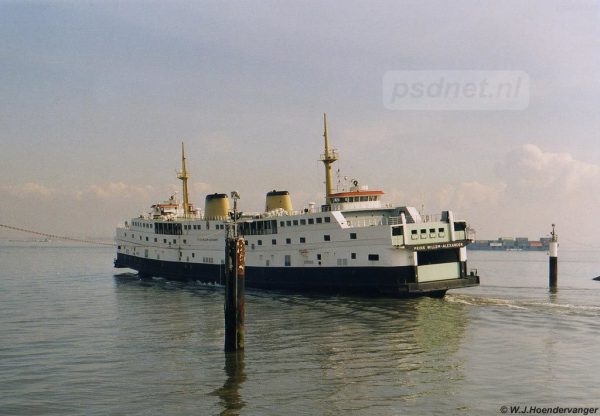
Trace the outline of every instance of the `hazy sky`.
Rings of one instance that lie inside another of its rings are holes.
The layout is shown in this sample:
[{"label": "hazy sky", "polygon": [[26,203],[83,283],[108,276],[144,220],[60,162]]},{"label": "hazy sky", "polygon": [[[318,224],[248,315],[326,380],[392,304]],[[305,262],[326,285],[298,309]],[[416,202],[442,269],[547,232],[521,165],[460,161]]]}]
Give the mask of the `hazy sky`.
[{"label": "hazy sky", "polygon": [[[243,210],[262,210],[265,192],[274,189],[289,189],[296,207],[323,200],[322,133],[322,112],[328,112],[331,143],[340,151],[341,160],[333,166],[345,175],[387,192],[387,201],[424,207],[427,213],[450,208],[476,228],[479,238],[546,235],[555,221],[564,245],[600,245],[600,2],[587,0],[542,1],[338,1],[150,2],[144,1],[0,2],[0,223],[75,236],[111,236],[117,223],[139,214],[180,187],[174,173],[180,162],[180,141],[186,142],[194,202],[202,206],[206,193],[240,190]],[[529,76],[529,103],[523,110],[465,111],[392,110],[383,105],[382,81],[388,71],[521,71]]]}]

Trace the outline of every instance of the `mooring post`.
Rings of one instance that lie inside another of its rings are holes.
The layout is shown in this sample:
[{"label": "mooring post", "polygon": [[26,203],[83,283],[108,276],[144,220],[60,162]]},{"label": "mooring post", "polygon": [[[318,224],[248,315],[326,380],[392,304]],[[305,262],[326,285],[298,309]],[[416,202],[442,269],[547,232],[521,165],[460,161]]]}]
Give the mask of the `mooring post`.
[{"label": "mooring post", "polygon": [[552,225],[551,239],[549,243],[549,287],[551,291],[555,291],[557,289],[558,269],[558,237],[555,231],[555,224]]},{"label": "mooring post", "polygon": [[234,200],[233,225],[228,227],[226,239],[225,257],[225,351],[228,352],[242,350],[244,347],[244,342],[245,294],[245,243],[244,238],[237,235],[237,221],[238,217],[237,208],[237,199],[239,199],[239,194],[235,191],[231,193]]}]

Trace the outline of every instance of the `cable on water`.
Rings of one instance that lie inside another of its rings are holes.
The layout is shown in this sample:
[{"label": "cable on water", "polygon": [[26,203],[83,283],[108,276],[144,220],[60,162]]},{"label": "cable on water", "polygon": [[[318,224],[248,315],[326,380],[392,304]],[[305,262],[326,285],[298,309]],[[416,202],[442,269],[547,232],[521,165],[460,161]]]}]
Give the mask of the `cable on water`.
[{"label": "cable on water", "polygon": [[91,240],[85,239],[80,239],[66,236],[62,236],[46,233],[25,229],[4,224],[0,224],[0,228],[1,227],[12,230],[41,236],[52,239],[59,240],[70,241],[89,244],[99,245],[114,246],[114,243],[110,243]]}]

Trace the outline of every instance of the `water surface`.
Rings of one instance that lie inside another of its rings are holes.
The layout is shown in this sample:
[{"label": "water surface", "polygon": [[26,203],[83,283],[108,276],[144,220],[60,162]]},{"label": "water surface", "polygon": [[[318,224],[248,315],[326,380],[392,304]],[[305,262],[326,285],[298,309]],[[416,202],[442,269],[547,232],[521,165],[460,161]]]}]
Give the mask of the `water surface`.
[{"label": "water surface", "polygon": [[248,290],[246,349],[243,354],[223,354],[223,289],[169,282],[159,279],[144,282],[112,268],[113,249],[102,247],[62,246],[56,243],[20,244],[5,243],[0,250],[0,415],[236,415],[349,415],[498,414],[501,405],[574,406],[600,407],[600,368],[598,336],[600,329],[600,283],[590,279],[600,274],[599,252],[562,252],[559,261],[559,292],[548,293],[546,253],[519,252],[470,252],[470,267],[477,267],[482,278],[482,287],[452,291],[444,300],[424,298],[409,300],[306,296]]}]

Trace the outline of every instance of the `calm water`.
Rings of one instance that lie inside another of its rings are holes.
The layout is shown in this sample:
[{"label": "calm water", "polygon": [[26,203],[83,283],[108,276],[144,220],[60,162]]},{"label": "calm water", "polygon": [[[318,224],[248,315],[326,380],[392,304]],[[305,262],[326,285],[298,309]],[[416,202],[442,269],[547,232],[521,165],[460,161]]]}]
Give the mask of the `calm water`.
[{"label": "calm water", "polygon": [[481,287],[451,292],[445,299],[390,300],[343,297],[310,297],[258,292],[247,293],[247,346],[244,355],[224,355],[223,290],[159,281],[139,282],[112,269],[112,248],[58,246],[54,243],[33,245],[5,243],[0,248],[0,415],[19,415],[359,415],[498,414],[501,405],[574,406],[600,407],[600,283],[590,279],[600,274],[600,252],[560,252],[559,292],[551,295],[547,290],[547,258],[545,253],[508,253],[470,252],[470,267],[478,267],[483,283]]}]

